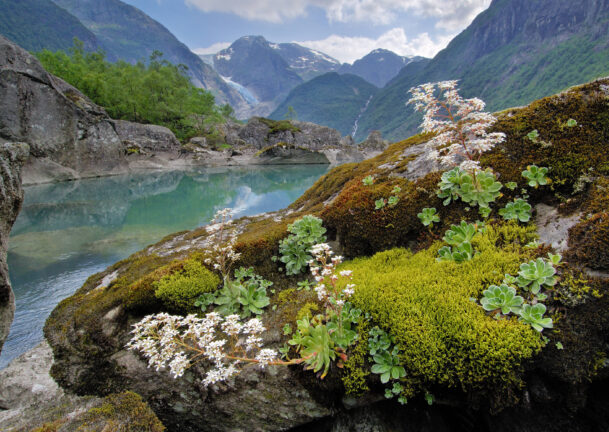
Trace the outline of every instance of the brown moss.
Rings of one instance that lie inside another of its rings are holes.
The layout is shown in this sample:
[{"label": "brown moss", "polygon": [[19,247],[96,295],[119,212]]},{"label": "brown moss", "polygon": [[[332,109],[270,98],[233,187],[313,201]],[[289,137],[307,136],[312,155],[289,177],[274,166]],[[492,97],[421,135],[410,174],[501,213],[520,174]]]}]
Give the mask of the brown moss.
[{"label": "brown moss", "polygon": [[[564,196],[573,195],[575,186],[582,175],[602,171],[609,161],[609,116],[607,115],[608,101],[600,86],[607,81],[592,83],[573,89],[566,93],[542,99],[524,108],[506,111],[502,113],[494,129],[506,133],[507,138],[505,143],[483,156],[483,165],[492,167],[499,174],[502,182],[515,181],[521,187],[528,187],[520,174],[529,164],[550,167],[549,175],[552,181],[552,190]],[[526,135],[536,129],[539,133],[539,140],[552,145],[546,145],[532,142]],[[569,118],[575,119],[579,125],[571,128],[563,126]],[[545,193],[542,188],[533,192],[532,197],[537,200]]]},{"label": "brown moss", "polygon": [[142,399],[138,394],[128,391],[122,393],[109,395],[102,402],[101,406],[90,409],[82,418],[82,426],[77,430],[88,431],[121,432],[162,432],[166,429],[147,404]]},{"label": "brown moss", "polygon": [[581,264],[594,269],[605,270],[609,267],[609,213],[605,211],[594,215],[582,221],[569,230],[569,238],[568,243],[569,247],[567,258]]}]

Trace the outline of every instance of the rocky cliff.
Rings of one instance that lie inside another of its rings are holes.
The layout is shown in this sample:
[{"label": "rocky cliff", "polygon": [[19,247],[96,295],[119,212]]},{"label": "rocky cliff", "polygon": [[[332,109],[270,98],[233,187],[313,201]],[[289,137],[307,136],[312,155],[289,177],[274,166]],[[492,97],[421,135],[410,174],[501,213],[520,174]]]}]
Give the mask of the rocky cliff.
[{"label": "rocky cliff", "polygon": [[0,140],[0,243],[0,352],[7,336],[13,319],[15,304],[8,273],[7,262],[8,239],[9,234],[20,210],[23,200],[23,191],[21,185],[21,169],[28,156],[29,149],[26,144],[20,143],[3,142]]},{"label": "rocky cliff", "polygon": [[25,142],[29,144],[31,156],[23,169],[24,183],[40,183],[122,173],[128,171],[130,161],[125,157],[129,149],[149,155],[160,152],[172,152],[177,155],[179,144],[172,132],[163,127],[111,120],[103,109],[92,102],[76,89],[58,78],[46,72],[37,59],[25,50],[0,36],[0,139],[15,142]]}]

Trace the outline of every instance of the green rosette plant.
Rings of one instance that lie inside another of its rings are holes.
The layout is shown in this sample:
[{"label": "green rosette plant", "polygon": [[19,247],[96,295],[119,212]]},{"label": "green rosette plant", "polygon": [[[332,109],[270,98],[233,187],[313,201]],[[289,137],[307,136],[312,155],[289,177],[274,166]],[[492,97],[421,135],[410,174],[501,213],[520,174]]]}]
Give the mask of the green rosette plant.
[{"label": "green rosette plant", "polygon": [[279,242],[280,261],[284,263],[287,275],[295,275],[301,273],[307,266],[312,257],[309,252],[311,247],[326,240],[325,234],[326,230],[322,225],[321,219],[311,215],[306,215],[292,224],[288,225],[288,231],[292,234]]},{"label": "green rosette plant", "polygon": [[326,325],[320,324],[313,325],[317,321],[315,317],[311,323],[307,317],[303,317],[302,319],[297,321],[297,330],[288,343],[296,347],[296,352],[299,352],[304,361],[308,369],[312,369],[315,373],[322,372],[320,377],[323,379],[327,374],[332,363],[337,357],[338,353],[334,342]]},{"label": "green rosette plant", "polygon": [[379,352],[373,356],[374,364],[371,368],[372,372],[380,375],[380,379],[383,384],[387,383],[391,379],[399,379],[406,376],[405,369],[400,365],[399,350],[396,345],[391,352],[387,351],[383,351]]},{"label": "green rosette plant", "polygon": [[518,313],[524,302],[523,297],[516,295],[516,288],[503,284],[499,286],[493,285],[483,292],[483,297],[481,300],[481,304],[484,310],[491,312],[500,309],[502,314],[506,315],[511,312]]},{"label": "green rosette plant", "polygon": [[519,313],[519,320],[529,325],[538,332],[542,332],[544,328],[553,328],[553,324],[552,319],[547,317],[545,319],[543,316],[546,311],[546,306],[540,303],[533,305],[525,304],[521,309]]},{"label": "green rosette plant", "polygon": [[555,275],[556,271],[552,264],[539,257],[537,260],[521,264],[516,281],[519,287],[529,291],[534,294],[538,294],[542,286],[554,286],[557,281]]},{"label": "green rosette plant", "polygon": [[478,230],[474,224],[469,224],[465,221],[461,221],[460,225],[452,225],[450,229],[445,233],[443,240],[450,245],[455,246],[459,246],[465,243],[470,243],[476,234]]},{"label": "green rosette plant", "polygon": [[270,300],[267,294],[267,288],[271,286],[272,282],[265,280],[260,276],[255,273],[253,268],[240,268],[235,271],[235,280],[231,281],[218,291],[218,295],[214,302],[218,306],[217,311],[223,315],[238,314],[243,318],[248,318],[251,314],[258,315],[263,314],[263,309],[270,304]]},{"label": "green rosette plant", "polygon": [[434,223],[439,223],[440,219],[436,212],[436,208],[425,208],[417,215],[423,225],[432,228]]},{"label": "green rosette plant", "polygon": [[522,222],[528,222],[532,215],[532,208],[530,204],[526,201],[522,199],[517,199],[513,201],[515,202],[508,203],[505,208],[499,210],[499,214],[506,220],[511,220],[516,219]]},{"label": "green rosette plant", "polygon": [[541,185],[545,185],[549,184],[550,180],[546,175],[549,169],[545,167],[538,167],[535,165],[529,165],[526,170],[522,172],[522,176],[528,180],[529,186],[537,188]]}]

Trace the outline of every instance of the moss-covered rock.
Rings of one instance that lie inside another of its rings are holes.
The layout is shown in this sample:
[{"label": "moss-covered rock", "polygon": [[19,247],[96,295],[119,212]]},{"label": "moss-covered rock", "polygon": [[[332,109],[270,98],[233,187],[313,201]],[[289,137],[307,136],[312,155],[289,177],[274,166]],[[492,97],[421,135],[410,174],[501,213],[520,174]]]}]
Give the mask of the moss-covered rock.
[{"label": "moss-covered rock", "polygon": [[[522,249],[531,238],[531,229],[516,228],[514,224],[491,224],[475,245],[480,254],[464,264],[436,263],[437,241],[451,224],[478,218],[478,213],[461,202],[445,207],[435,194],[440,175],[435,164],[425,164],[425,134],[394,144],[375,158],[334,168],[285,211],[235,221],[239,234],[235,249],[242,254],[237,266],[254,267],[257,273],[274,283],[273,310],[263,316],[269,330],[266,343],[279,344],[285,341],[280,328],[319,306],[311,292],[294,290],[299,277],[287,277],[273,256],[278,255],[278,242],[287,235],[287,225],[307,213],[321,217],[337,252],[357,259],[351,263],[358,289],[353,301],[385,329],[394,334],[401,349],[410,394],[432,388],[455,403],[475,402],[485,410],[525,401],[529,376],[551,376],[561,391],[577,380],[579,393],[588,391],[583,381],[602,376],[609,338],[601,330],[609,317],[605,306],[607,283],[581,274],[576,266],[605,261],[606,192],[609,156],[608,80],[592,83],[522,108],[502,112],[495,128],[508,134],[506,142],[483,156],[482,164],[495,170],[501,182],[515,181],[519,187],[512,191],[506,189],[494,207],[494,213],[526,188],[530,203],[557,206],[564,212],[581,211],[587,219],[572,231],[573,267],[561,270],[565,278],[554,288],[547,303],[557,330],[545,332],[553,342],[562,341],[566,349],[558,354],[565,362],[550,361],[554,348],[541,349],[542,341],[531,329],[513,319],[493,320],[473,301],[488,285],[499,282],[505,273],[517,273],[519,264],[549,248]],[[155,294],[159,281],[184,271],[184,261],[211,246],[204,228],[172,236],[90,278],[82,288],[55,308],[44,329],[57,358],[52,375],[63,385],[82,393],[106,394],[132,388],[143,396],[168,427],[187,431],[253,427],[272,429],[290,428],[325,415],[337,407],[344,391],[339,375],[350,393],[359,394],[367,388],[375,390],[374,376],[366,375],[365,339],[354,346],[341,375],[335,367],[322,383],[306,372],[281,369],[265,374],[249,371],[218,391],[208,391],[199,384],[206,365],[197,364],[179,381],[147,368],[141,359],[124,349],[131,325],[147,313],[169,309]],[[520,174],[529,164],[550,167],[551,186],[531,189]],[[442,222],[428,231],[416,217],[423,207],[436,207]],[[395,186],[401,186],[396,206],[375,210],[374,201],[390,196]],[[560,416],[563,409],[581,409],[561,399],[553,409]],[[531,141],[526,135],[537,128],[541,142]],[[372,175],[374,183],[368,187],[361,180]],[[576,127],[565,126],[571,117],[577,121]],[[595,250],[584,250],[593,237]],[[578,248],[593,257],[578,255]]]}]

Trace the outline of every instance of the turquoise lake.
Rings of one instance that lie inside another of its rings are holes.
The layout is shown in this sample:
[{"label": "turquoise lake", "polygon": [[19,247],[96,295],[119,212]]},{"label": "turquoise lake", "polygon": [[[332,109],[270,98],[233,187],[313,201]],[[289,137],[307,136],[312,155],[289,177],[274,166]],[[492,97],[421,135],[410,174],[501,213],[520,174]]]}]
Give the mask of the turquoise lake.
[{"label": "turquoise lake", "polygon": [[0,355],[0,368],[4,367],[14,358],[37,345],[41,341],[44,322],[57,303],[75,292],[89,276],[174,232],[192,229],[208,223],[217,210],[227,207],[234,208],[236,217],[278,210],[292,203],[321,176],[328,170],[328,165],[302,165],[296,166],[207,168],[190,171],[152,172],[27,187],[23,207],[10,235],[8,257],[9,273],[16,299],[16,312],[9,336]]}]

